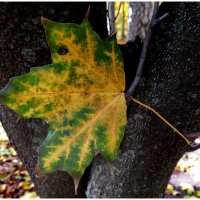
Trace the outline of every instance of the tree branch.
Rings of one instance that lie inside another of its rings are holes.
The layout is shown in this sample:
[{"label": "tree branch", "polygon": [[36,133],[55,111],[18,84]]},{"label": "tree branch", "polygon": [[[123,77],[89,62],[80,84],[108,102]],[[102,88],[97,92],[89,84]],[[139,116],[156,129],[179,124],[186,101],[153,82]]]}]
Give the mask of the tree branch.
[{"label": "tree branch", "polygon": [[131,97],[135,90],[138,85],[141,78],[142,73],[144,66],[145,61],[147,53],[147,51],[150,40],[152,33],[153,27],[162,20],[169,15],[167,14],[169,13],[164,14],[164,15],[157,19],[156,19],[158,12],[159,2],[155,2],[154,7],[153,15],[150,23],[148,31],[145,38],[142,50],[140,59],[137,70],[135,78],[132,84],[128,90],[126,95],[127,105],[129,105],[131,101]]},{"label": "tree branch", "polygon": [[160,17],[154,22],[153,27],[161,21],[166,18],[169,14],[170,13],[166,13]]}]

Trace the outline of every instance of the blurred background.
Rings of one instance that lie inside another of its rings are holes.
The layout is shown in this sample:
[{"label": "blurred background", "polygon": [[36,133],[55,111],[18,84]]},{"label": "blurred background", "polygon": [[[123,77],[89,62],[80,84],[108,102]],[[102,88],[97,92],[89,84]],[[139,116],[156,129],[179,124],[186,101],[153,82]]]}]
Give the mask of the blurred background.
[{"label": "blurred background", "polygon": [[136,37],[137,36],[138,36],[142,39],[144,39],[152,16],[153,6],[153,2],[108,2],[107,4],[108,16],[108,26],[109,34],[111,35],[116,32],[117,32],[117,39],[119,44],[124,44],[128,41],[134,41]]},{"label": "blurred background", "polygon": [[[108,9],[107,18],[109,35],[117,33],[117,39],[119,44],[124,44],[129,41],[135,41],[137,35],[143,40],[144,40],[152,16],[153,6],[153,2],[107,2],[107,11]],[[34,190],[34,185],[31,180],[28,173],[22,163],[17,156],[13,146],[9,141],[3,127],[0,122],[0,198],[39,198],[39,197]],[[197,151],[191,152],[186,152],[185,154],[177,164],[173,172],[165,193],[165,198],[200,198],[200,149],[195,150]],[[200,138],[196,138],[196,143],[200,143]]]}]

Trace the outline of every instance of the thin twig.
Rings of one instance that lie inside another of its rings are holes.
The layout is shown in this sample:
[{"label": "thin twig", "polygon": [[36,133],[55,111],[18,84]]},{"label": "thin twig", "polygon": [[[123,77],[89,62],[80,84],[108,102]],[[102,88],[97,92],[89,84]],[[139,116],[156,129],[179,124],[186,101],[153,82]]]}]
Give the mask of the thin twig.
[{"label": "thin twig", "polygon": [[154,22],[153,26],[154,26],[164,19],[170,14],[168,13],[166,13],[160,17]]},{"label": "thin twig", "polygon": [[121,7],[122,3],[120,1],[120,3],[117,14],[114,19],[114,22],[116,20],[119,14]]},{"label": "thin twig", "polygon": [[108,2],[108,11],[107,15],[109,23],[110,33],[110,35],[114,34],[111,32],[111,23],[115,23],[116,20],[120,12],[121,6],[122,5],[121,1],[118,9],[117,14],[114,18],[115,19],[111,19],[110,17],[109,10],[110,6],[110,2]]},{"label": "thin twig", "polygon": [[156,115],[164,122],[170,127],[180,136],[186,141],[189,146],[191,143],[182,133],[181,133],[172,125],[163,117],[156,111],[152,108],[143,103],[142,103],[139,101],[131,97],[132,101],[133,101],[138,104],[142,106],[151,111]]},{"label": "thin twig", "polygon": [[160,2],[155,2],[154,5],[154,9],[152,18],[149,26],[148,31],[145,38],[141,54],[140,59],[137,70],[135,78],[132,84],[128,90],[127,93],[127,95],[129,98],[127,99],[129,102],[126,103],[130,104],[130,99],[137,86],[138,85],[141,78],[142,72],[144,65],[147,53],[147,49],[149,44],[152,33],[153,25],[155,24],[158,11],[159,3]]},{"label": "thin twig", "polygon": [[159,2],[155,2],[154,5],[154,9],[152,18],[146,35],[143,46],[141,54],[140,59],[137,70],[134,80],[127,92],[126,97],[127,103],[127,107],[130,104],[131,100],[130,98],[133,94],[135,90],[138,85],[141,78],[147,53],[147,51],[150,40],[152,33],[153,27],[158,23],[168,16],[168,13],[164,14],[164,15],[157,19],[156,19],[158,12]]}]

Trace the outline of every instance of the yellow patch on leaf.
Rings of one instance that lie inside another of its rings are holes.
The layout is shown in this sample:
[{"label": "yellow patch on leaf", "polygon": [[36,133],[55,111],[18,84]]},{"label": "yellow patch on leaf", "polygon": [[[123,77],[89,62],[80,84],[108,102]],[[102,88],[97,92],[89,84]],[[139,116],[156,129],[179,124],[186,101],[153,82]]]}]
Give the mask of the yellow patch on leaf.
[{"label": "yellow patch on leaf", "polygon": [[81,25],[58,23],[42,18],[42,22],[45,28],[48,44],[51,50],[53,63],[47,66],[31,68],[30,72],[22,76],[16,77],[11,79],[8,84],[0,93],[0,100],[4,102],[7,106],[17,112],[21,117],[28,118],[40,118],[45,120],[49,125],[48,135],[43,143],[39,148],[39,157],[38,166],[40,171],[44,173],[56,170],[66,171],[75,179],[79,179],[84,172],[85,168],[89,165],[93,158],[96,151],[101,153],[107,160],[113,161],[115,157],[123,137],[126,123],[126,105],[124,93],[125,84],[122,58],[115,38],[110,37],[106,41],[102,41],[96,33],[92,29],[88,21],[85,19]]}]

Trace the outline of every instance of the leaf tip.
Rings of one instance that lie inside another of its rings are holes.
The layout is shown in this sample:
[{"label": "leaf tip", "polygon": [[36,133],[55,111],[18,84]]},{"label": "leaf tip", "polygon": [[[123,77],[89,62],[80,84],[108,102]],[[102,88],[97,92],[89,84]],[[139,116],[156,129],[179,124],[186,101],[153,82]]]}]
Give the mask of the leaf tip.
[{"label": "leaf tip", "polygon": [[44,174],[43,174],[38,165],[37,165],[35,169],[35,174],[37,178],[41,178]]},{"label": "leaf tip", "polygon": [[77,197],[77,192],[80,180],[81,179],[76,177],[76,178],[73,177],[74,184],[75,190],[75,194]]},{"label": "leaf tip", "polygon": [[114,179],[114,168],[113,170],[114,163],[110,161],[109,160],[108,165],[112,176]]},{"label": "leaf tip", "polygon": [[41,18],[41,20],[42,24],[43,24],[46,18],[45,19],[42,15]]},{"label": "leaf tip", "polygon": [[16,122],[18,123],[21,118],[19,117],[21,116],[17,116]]},{"label": "leaf tip", "polygon": [[112,33],[110,37],[115,38],[116,40],[117,31],[116,31]]},{"label": "leaf tip", "polygon": [[94,156],[95,157],[96,157],[101,153],[99,151],[95,151]]},{"label": "leaf tip", "polygon": [[109,36],[106,38],[106,41],[116,41],[117,39],[117,32],[116,31],[114,32]]},{"label": "leaf tip", "polygon": [[0,93],[0,101],[2,101],[2,103],[5,99],[5,95],[1,90]]},{"label": "leaf tip", "polygon": [[53,21],[50,20],[42,16],[41,17],[41,22],[44,27],[45,27],[52,23]]},{"label": "leaf tip", "polygon": [[83,21],[87,21],[89,17],[90,10],[90,6],[89,4],[88,9],[84,18]]}]

